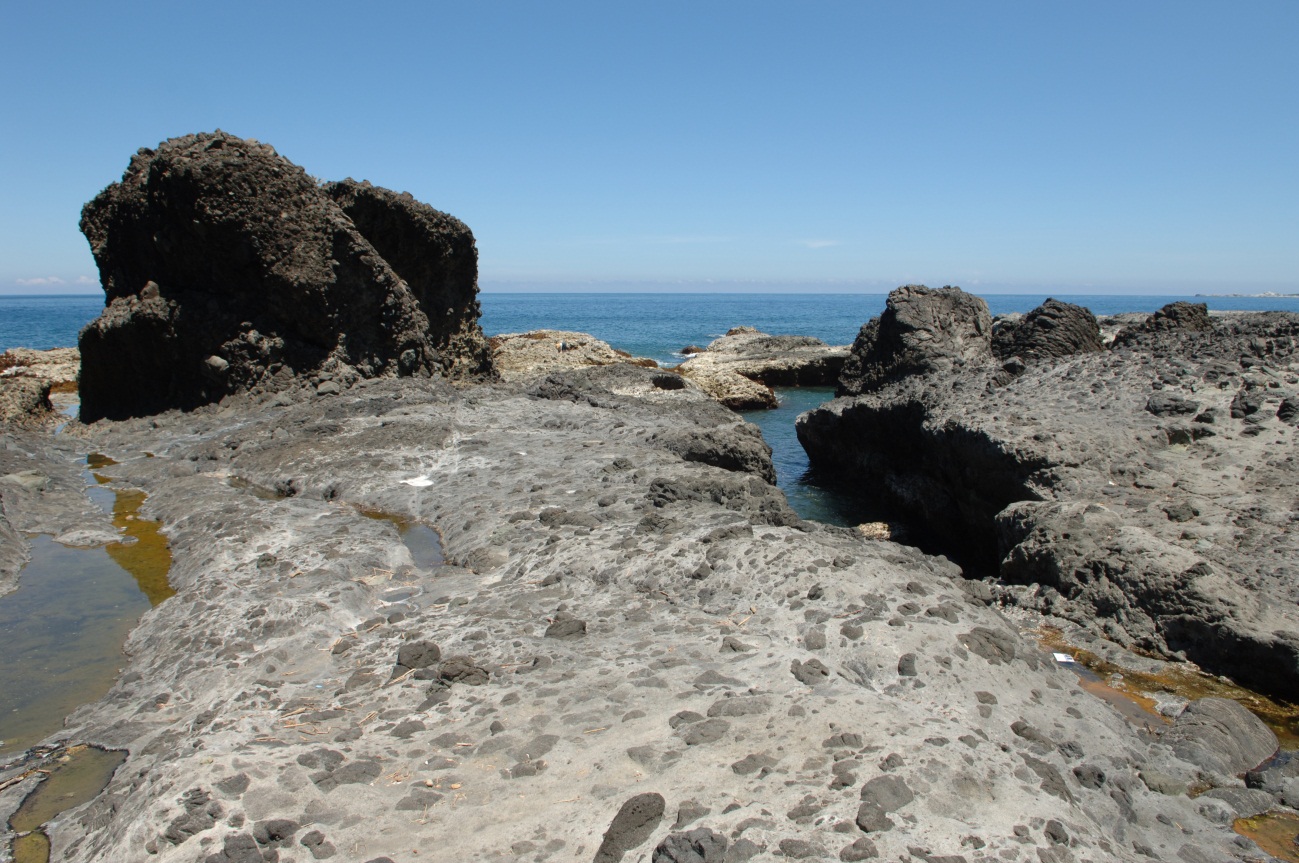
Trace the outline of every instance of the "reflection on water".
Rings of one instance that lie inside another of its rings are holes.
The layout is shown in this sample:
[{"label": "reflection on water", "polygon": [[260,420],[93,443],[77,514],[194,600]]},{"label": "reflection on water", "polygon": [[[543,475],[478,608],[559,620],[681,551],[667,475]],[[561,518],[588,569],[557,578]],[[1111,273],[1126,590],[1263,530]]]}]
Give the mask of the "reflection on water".
[{"label": "reflection on water", "polygon": [[102,697],[110,688],[122,662],[121,646],[138,617],[150,607],[135,581],[102,548],[80,549],[63,547],[44,534],[32,539],[31,558],[20,574],[19,588],[0,600],[0,644],[4,644],[5,660],[0,669],[0,755],[24,749],[61,728],[63,718],[79,706]]},{"label": "reflection on water", "polygon": [[[63,718],[81,705],[98,699],[108,692],[120,669],[122,643],[143,612],[174,594],[167,578],[171,562],[170,551],[157,523],[137,514],[146,496],[139,490],[105,488],[109,479],[98,473],[87,477],[90,497],[107,512],[128,540],[97,548],[70,548],[56,544],[48,534],[32,538],[30,560],[21,571],[17,590],[0,599],[0,644],[4,644],[5,660],[0,666],[0,755],[23,750],[61,728]],[[89,469],[96,470],[115,464],[112,460],[94,453],[87,459]]]},{"label": "reflection on water", "polygon": [[26,798],[10,819],[10,829],[22,835],[13,842],[14,863],[45,863],[49,858],[49,840],[41,828],[58,814],[92,800],[106,787],[114,772],[125,759],[127,753],[119,750],[106,750],[82,745],[72,747],[57,759],[45,778]]},{"label": "reflection on water", "polygon": [[421,570],[431,570],[445,563],[440,537],[435,530],[428,526],[403,516],[372,510],[360,509],[361,514],[368,518],[387,521],[396,527],[402,542],[411,554],[415,567]]}]

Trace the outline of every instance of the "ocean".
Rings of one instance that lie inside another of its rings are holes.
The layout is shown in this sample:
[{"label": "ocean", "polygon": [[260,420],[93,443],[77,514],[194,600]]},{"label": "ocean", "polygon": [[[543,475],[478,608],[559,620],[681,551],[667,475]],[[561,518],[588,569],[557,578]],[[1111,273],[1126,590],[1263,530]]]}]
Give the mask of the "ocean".
[{"label": "ocean", "polygon": [[[481,292],[482,326],[487,335],[547,328],[587,332],[621,349],[668,364],[681,361],[680,349],[689,345],[703,346],[733,326],[748,325],[772,334],[810,335],[832,344],[850,344],[862,324],[884,310],[886,294],[666,293],[507,293]],[[50,348],[76,345],[78,330],[98,315],[103,305],[102,295],[0,296],[0,352],[10,347]],[[1299,298],[1090,295],[1053,295],[1058,299],[1086,306],[1099,316],[1124,312],[1151,312],[1176,299],[1207,303],[1211,310],[1275,310],[1299,312]],[[983,295],[993,314],[1029,311],[1047,298],[1046,294]]]},{"label": "ocean", "polygon": [[[684,346],[704,346],[734,326],[747,325],[772,334],[812,335],[830,344],[850,344],[862,324],[885,309],[886,294],[664,293],[507,293],[481,292],[482,326],[487,336],[545,328],[586,332],[630,353],[670,365],[682,362]],[[873,517],[859,495],[835,487],[832,480],[810,474],[807,459],[794,433],[794,418],[833,397],[830,388],[777,389],[778,410],[747,412],[745,418],[759,426],[772,449],[780,486],[801,516],[835,524],[854,524]],[[102,309],[102,296],[0,296],[0,351],[15,346],[41,348],[75,346],[78,331]],[[1211,310],[1278,311],[1299,312],[1299,297],[1209,297],[1154,295],[1053,295],[1058,299],[1087,307],[1098,315],[1153,311],[1174,300],[1205,302]],[[1047,298],[1045,294],[982,295],[993,314],[1030,311]]]}]

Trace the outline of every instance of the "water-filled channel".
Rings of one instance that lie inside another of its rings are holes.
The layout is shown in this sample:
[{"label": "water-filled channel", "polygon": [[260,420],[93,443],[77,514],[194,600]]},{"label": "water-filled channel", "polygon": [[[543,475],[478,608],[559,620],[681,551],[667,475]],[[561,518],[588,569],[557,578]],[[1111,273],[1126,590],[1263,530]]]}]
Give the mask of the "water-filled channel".
[{"label": "water-filled channel", "polygon": [[[60,545],[46,534],[31,538],[31,558],[20,573],[18,589],[0,599],[0,642],[5,645],[6,661],[0,664],[0,757],[25,749],[61,728],[64,717],[81,705],[99,699],[109,690],[121,667],[123,641],[142,613],[174,593],[167,581],[171,555],[157,523],[138,516],[144,493],[134,489],[109,489],[102,475],[87,476],[91,498],[112,515],[113,521],[128,540],[96,548],[73,548]],[[112,462],[92,457],[90,468],[102,468]]]},{"label": "water-filled channel", "polygon": [[810,467],[808,458],[796,435],[795,420],[800,413],[820,406],[834,397],[834,387],[774,387],[778,402],[778,408],[740,412],[745,420],[759,427],[766,442],[773,450],[772,458],[777,472],[777,485],[786,495],[792,508],[803,518],[835,525],[850,526],[866,522],[887,520],[885,512],[857,490],[831,476],[823,476]]}]

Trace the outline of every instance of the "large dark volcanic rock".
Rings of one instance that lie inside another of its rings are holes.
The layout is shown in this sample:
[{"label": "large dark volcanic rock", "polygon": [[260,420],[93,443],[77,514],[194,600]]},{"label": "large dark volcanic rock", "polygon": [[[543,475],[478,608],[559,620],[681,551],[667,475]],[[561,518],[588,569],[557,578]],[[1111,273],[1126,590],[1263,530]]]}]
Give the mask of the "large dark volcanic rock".
[{"label": "large dark volcanic rock", "polygon": [[1299,381],[1299,316],[1282,313],[1245,313],[1204,318],[1193,304],[1174,305],[1132,326],[1108,349],[1092,350],[1090,313],[1065,309],[1045,328],[1049,303],[1024,318],[1005,340],[1023,360],[1013,374],[996,362],[971,363],[898,376],[799,416],[797,431],[814,468],[851,482],[891,509],[923,544],[954,556],[974,575],[996,577],[998,598],[1086,626],[1112,640],[1164,655],[1189,658],[1206,668],[1289,698],[1299,685],[1299,535],[1294,531],[1295,441],[1288,404]]},{"label": "large dark volcanic rock", "polygon": [[477,296],[477,253],[473,234],[464,223],[417,200],[408,193],[396,193],[369,183],[350,180],[325,185],[324,189],[409,287],[427,317],[432,340],[442,356],[444,368],[453,376],[481,374],[490,364],[490,353],[478,323],[480,312]]},{"label": "large dark volcanic rock", "polygon": [[357,378],[387,375],[476,374],[491,371],[477,318],[475,242],[466,226],[407,197],[349,182],[321,189],[313,178],[266,145],[217,132],[166,140],[155,150],[142,149],[133,157],[121,182],[111,185],[84,207],[81,224],[99,268],[107,302],[103,315],[82,331],[81,417],[86,421],[144,415],[171,408],[190,409],[239,391],[281,389],[303,375],[344,385]]},{"label": "large dark volcanic rock", "polygon": [[912,375],[946,371],[991,360],[992,319],[985,301],[956,287],[932,288],[908,284],[895,290],[888,296],[885,313],[862,326],[839,377],[838,395],[854,395],[876,389],[890,382]]},{"label": "large dark volcanic rock", "polygon": [[998,329],[993,338],[993,351],[1002,359],[1017,356],[1026,361],[1057,360],[1076,354],[1101,351],[1103,346],[1099,325],[1095,316],[1087,308],[1048,298],[1042,305],[1031,311],[1015,324]]}]

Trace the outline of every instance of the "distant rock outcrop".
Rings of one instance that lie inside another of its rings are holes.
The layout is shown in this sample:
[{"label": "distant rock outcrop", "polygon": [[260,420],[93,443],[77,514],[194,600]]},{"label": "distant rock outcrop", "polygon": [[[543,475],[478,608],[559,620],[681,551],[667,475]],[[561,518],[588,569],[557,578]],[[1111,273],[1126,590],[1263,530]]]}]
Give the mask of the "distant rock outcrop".
[{"label": "distant rock outcrop", "polygon": [[657,368],[657,363],[651,359],[634,357],[589,334],[579,332],[541,329],[522,333],[504,334],[492,337],[488,343],[494,368],[501,377],[508,381],[524,380],[557,371],[619,364],[624,363],[649,368]]},{"label": "distant rock outcrop", "polygon": [[1174,331],[1195,332],[1212,331],[1213,325],[1208,313],[1207,304],[1177,301],[1166,305],[1151,315],[1139,326],[1132,328],[1132,332],[1155,333]]},{"label": "distant rock outcrop", "polygon": [[831,346],[813,337],[789,335],[769,335],[747,325],[733,328],[703,349],[686,350],[692,355],[679,369],[681,373],[695,381],[721,403],[736,410],[774,408],[778,403],[770,388],[774,386],[823,386],[835,383],[848,354],[847,346]]},{"label": "distant rock outcrop", "polygon": [[121,181],[108,187],[84,207],[81,224],[98,265],[107,303],[104,313],[82,332],[81,416],[84,421],[145,415],[172,408],[190,409],[235,392],[282,389],[305,377],[329,392],[366,376],[443,374],[457,376],[490,373],[490,362],[477,321],[475,248],[472,235],[462,223],[404,196],[349,181],[322,188],[303,170],[267,145],[218,132],[171,139],[135,155]]},{"label": "distant rock outcrop", "polygon": [[61,348],[46,350],[35,350],[23,348],[12,348],[0,354],[0,424],[38,425],[56,415],[50,400],[50,392],[76,392],[79,357],[77,349]]},{"label": "distant rock outcrop", "polygon": [[992,344],[993,351],[1001,359],[1017,357],[1025,361],[1056,360],[1077,354],[1100,351],[1104,347],[1098,322],[1095,316],[1087,308],[1048,298],[1044,303],[1031,311],[1015,322],[995,328]]},{"label": "distant rock outcrop", "polygon": [[991,360],[992,319],[984,300],[954,287],[931,289],[925,286],[907,285],[895,290],[888,296],[885,313],[864,324],[852,347],[839,379],[838,395],[859,395],[908,376],[948,370]]}]

